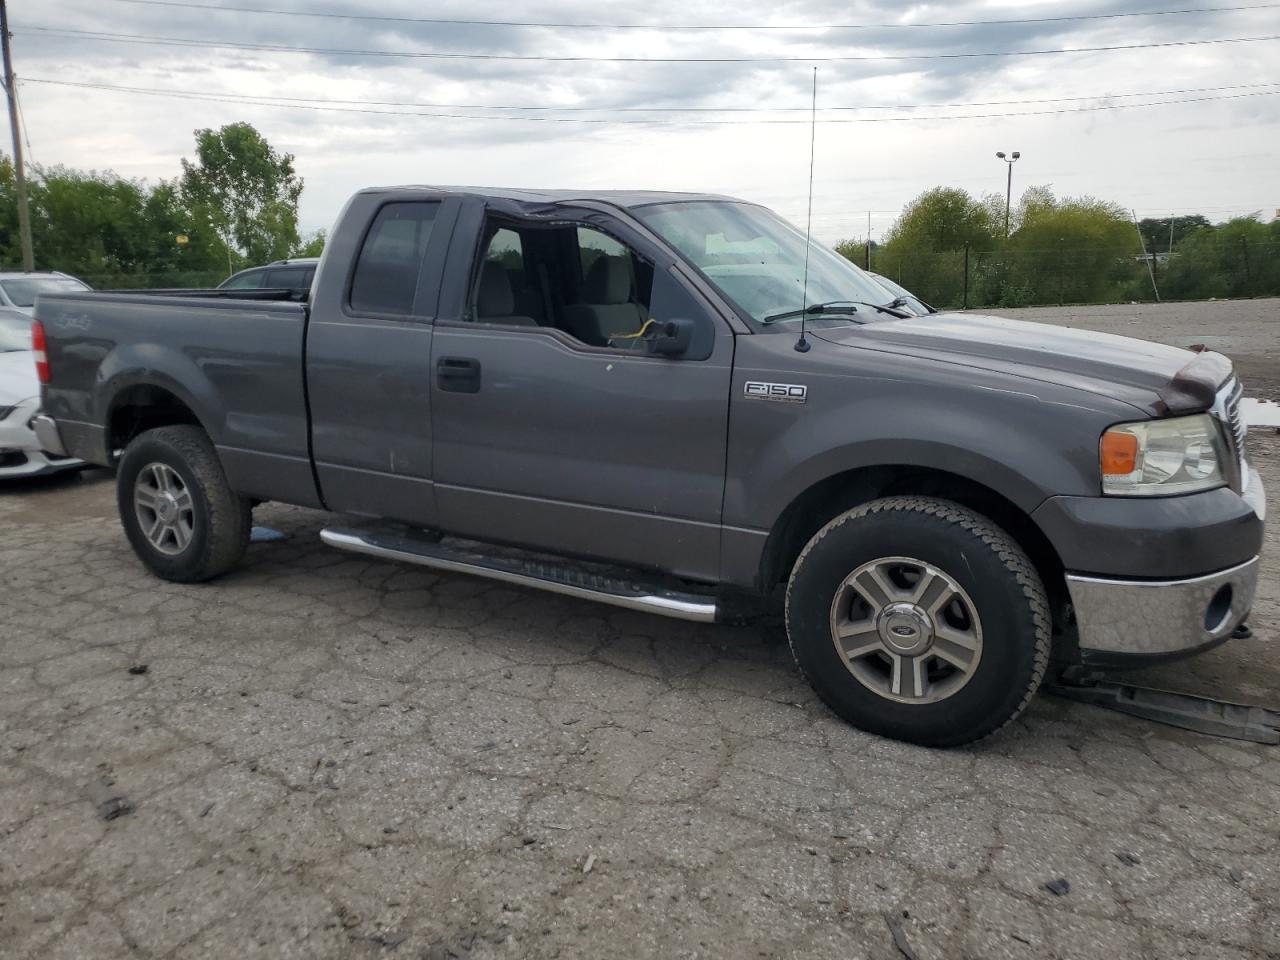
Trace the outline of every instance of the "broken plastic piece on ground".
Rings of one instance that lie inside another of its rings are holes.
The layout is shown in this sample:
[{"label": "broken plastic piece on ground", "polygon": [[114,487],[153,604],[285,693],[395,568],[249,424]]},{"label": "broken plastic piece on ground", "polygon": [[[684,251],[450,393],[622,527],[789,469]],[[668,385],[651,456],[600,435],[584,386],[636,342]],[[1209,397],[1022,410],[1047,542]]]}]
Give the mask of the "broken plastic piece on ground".
[{"label": "broken plastic piece on ground", "polygon": [[285,539],[285,534],[271,528],[262,526],[252,526],[250,538],[251,542],[273,542]]},{"label": "broken plastic piece on ground", "polygon": [[1280,745],[1280,712],[1253,705],[1238,704],[1205,697],[1105,681],[1080,685],[1056,684],[1044,686],[1046,692],[1158,722],[1211,735],[1272,745]]},{"label": "broken plastic piece on ground", "polygon": [[1064,878],[1058,878],[1043,885],[1045,889],[1057,896],[1064,896],[1070,892],[1070,885],[1068,880]]}]

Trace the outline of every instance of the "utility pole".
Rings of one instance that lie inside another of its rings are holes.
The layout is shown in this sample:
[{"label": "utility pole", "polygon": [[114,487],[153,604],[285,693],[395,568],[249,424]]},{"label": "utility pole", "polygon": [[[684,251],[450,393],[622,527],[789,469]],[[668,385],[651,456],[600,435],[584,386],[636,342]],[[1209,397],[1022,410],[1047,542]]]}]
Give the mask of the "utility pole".
[{"label": "utility pole", "polygon": [[3,55],[4,85],[7,97],[14,151],[15,184],[23,263],[23,269],[29,272],[34,269],[34,260],[21,134],[18,117],[15,82],[12,64],[6,0],[0,0],[0,45]]},{"label": "utility pole", "polygon": [[868,211],[867,218],[868,229],[867,230],[867,239],[865,253],[866,271],[871,272],[871,211]]},{"label": "utility pole", "polygon": [[1020,157],[1020,151],[1013,151],[1011,155],[1011,159],[1006,157],[1005,153],[1001,151],[996,153],[997,157],[1006,163],[1008,169],[1006,203],[1005,230],[1005,239],[1008,240],[1010,231],[1011,191],[1012,183],[1012,169],[1013,165]]}]

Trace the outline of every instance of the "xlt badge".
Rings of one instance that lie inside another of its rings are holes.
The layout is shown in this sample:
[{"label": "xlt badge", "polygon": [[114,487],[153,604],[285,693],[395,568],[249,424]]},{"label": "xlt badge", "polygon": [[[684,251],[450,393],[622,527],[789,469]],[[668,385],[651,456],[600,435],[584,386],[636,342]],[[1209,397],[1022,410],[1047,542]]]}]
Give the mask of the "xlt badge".
[{"label": "xlt badge", "polygon": [[747,381],[744,386],[744,394],[747,398],[751,398],[781,402],[800,403],[806,402],[807,394],[807,386],[803,385]]}]

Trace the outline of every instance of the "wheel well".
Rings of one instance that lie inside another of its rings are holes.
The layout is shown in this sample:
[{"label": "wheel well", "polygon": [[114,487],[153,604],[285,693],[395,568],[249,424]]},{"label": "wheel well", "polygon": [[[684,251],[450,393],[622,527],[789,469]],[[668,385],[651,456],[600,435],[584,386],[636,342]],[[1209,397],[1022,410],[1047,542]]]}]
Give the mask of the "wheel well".
[{"label": "wheel well", "polygon": [[1066,627],[1065,610],[1068,601],[1063,563],[1050,542],[1025,512],[1001,494],[967,478],[941,470],[909,466],[878,466],[847,471],[817,483],[796,498],[784,511],[772,530],[762,558],[761,583],[767,592],[786,578],[804,546],[829,520],[858,505],[881,497],[910,495],[934,497],[956,502],[985,516],[1006,531],[1022,547],[1040,574],[1053,610],[1055,634]]},{"label": "wheel well", "polygon": [[124,390],[114,399],[107,422],[107,451],[114,458],[117,452],[123,449],[139,434],[153,428],[178,424],[201,426],[200,421],[189,407],[173,393],[153,385],[135,385]]}]

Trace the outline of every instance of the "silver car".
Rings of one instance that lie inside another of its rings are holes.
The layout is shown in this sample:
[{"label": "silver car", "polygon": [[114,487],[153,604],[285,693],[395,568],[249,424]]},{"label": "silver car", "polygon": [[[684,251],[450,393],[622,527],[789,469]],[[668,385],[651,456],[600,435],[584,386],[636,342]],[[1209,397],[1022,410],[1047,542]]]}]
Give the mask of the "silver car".
[{"label": "silver car", "polygon": [[76,278],[62,272],[34,272],[0,271],[0,308],[21,313],[28,318],[33,317],[35,298],[41,294],[62,294],[86,291],[92,288]]},{"label": "silver car", "polygon": [[[40,391],[31,339],[31,319],[14,308],[0,308],[0,479],[28,477],[84,467],[83,461],[43,451],[30,423],[39,411]],[[77,290],[84,286],[75,280]]]}]

